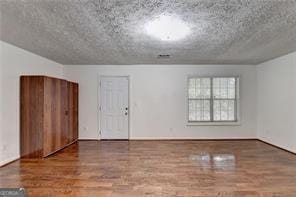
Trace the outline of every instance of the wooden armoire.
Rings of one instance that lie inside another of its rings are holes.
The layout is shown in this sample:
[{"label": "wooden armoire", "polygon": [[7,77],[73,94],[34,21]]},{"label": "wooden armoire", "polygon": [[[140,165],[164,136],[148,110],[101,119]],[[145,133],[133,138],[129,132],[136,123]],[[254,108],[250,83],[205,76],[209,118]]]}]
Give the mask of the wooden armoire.
[{"label": "wooden armoire", "polygon": [[20,93],[20,124],[21,136],[20,134],[21,154],[21,158],[43,158],[77,141],[78,137],[78,84],[61,79],[44,76],[21,76]]}]

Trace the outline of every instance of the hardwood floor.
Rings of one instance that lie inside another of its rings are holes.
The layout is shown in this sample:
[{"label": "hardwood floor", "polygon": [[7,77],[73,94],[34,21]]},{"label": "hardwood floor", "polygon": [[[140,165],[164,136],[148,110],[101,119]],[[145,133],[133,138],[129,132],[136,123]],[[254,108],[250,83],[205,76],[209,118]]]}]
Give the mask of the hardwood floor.
[{"label": "hardwood floor", "polygon": [[23,187],[27,188],[29,196],[119,196],[133,197],[152,196],[229,196],[233,197],[254,196],[273,196],[296,197],[296,156],[258,141],[251,141],[129,141],[104,141],[100,142],[92,141],[81,141],[46,159],[22,159],[0,169],[0,187]]}]

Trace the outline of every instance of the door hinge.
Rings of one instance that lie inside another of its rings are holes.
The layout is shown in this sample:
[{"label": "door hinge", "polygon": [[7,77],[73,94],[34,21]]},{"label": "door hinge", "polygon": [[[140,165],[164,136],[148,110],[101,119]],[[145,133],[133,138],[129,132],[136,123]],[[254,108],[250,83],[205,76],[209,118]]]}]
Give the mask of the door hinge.
[{"label": "door hinge", "polygon": [[100,112],[101,110],[101,105],[99,108]]}]

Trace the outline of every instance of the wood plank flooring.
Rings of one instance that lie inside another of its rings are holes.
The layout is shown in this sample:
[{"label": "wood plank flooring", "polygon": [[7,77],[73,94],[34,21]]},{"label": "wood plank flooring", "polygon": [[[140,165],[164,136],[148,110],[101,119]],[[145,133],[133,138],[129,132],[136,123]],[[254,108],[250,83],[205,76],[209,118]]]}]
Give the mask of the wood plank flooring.
[{"label": "wood plank flooring", "polygon": [[23,187],[27,188],[29,196],[93,196],[122,196],[126,197],[159,196],[224,196],[228,197],[261,196],[273,196],[296,197],[296,156],[258,141],[251,140],[249,141],[119,141],[81,141],[46,159],[22,159],[0,169],[0,187]]}]

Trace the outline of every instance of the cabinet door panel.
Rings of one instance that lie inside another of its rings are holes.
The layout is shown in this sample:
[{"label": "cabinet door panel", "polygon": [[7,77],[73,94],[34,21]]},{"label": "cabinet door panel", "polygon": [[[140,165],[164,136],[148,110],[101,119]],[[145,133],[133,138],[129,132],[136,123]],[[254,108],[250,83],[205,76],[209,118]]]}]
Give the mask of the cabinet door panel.
[{"label": "cabinet door panel", "polygon": [[69,141],[70,143],[78,139],[78,84],[69,82]]},{"label": "cabinet door panel", "polygon": [[79,124],[79,85],[76,83],[74,83],[74,97],[73,95],[74,103],[74,129],[73,133],[74,131],[74,140],[78,140],[78,136]]},{"label": "cabinet door panel", "polygon": [[60,96],[61,105],[60,112],[61,120],[60,118],[61,130],[61,138],[62,148],[68,144],[69,142],[69,112],[68,89],[68,82],[64,80],[60,80],[61,89]]},{"label": "cabinet door panel", "polygon": [[61,136],[61,115],[60,111],[61,105],[60,99],[61,101],[61,89],[60,80],[55,79],[51,78],[45,78],[45,88],[44,99],[45,103],[44,116],[44,156],[46,156],[54,152],[59,149],[62,145]]},{"label": "cabinet door panel", "polygon": [[44,103],[43,96],[44,92],[43,91],[44,84],[43,77],[39,77],[21,76],[20,103],[20,124],[21,136],[20,134],[21,141],[20,145],[21,149],[20,153],[22,158],[43,158],[43,101]]}]

